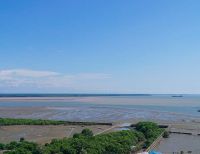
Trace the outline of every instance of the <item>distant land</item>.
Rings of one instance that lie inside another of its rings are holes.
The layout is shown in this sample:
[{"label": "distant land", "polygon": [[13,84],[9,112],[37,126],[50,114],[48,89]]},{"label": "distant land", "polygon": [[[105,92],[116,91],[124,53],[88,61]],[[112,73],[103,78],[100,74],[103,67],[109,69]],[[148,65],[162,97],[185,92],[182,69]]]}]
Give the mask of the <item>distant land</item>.
[{"label": "distant land", "polygon": [[80,94],[76,93],[78,94],[0,94],[0,97],[91,97],[95,96],[93,97],[98,96],[153,96],[150,94]]}]

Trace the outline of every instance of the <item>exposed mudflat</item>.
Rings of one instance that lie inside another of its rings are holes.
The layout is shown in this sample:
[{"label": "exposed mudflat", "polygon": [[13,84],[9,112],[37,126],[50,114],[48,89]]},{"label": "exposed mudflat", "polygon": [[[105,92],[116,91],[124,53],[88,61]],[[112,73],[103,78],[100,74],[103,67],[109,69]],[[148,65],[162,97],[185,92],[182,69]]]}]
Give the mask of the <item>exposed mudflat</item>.
[{"label": "exposed mudflat", "polygon": [[43,144],[46,143],[50,142],[52,139],[57,138],[57,139],[67,137],[72,137],[74,133],[80,133],[84,128],[88,128],[92,130],[94,133],[95,134],[100,133],[108,129],[113,126],[109,126],[102,125],[88,126],[77,126],[67,125],[69,126],[60,125],[52,126],[54,125],[45,126],[25,125],[27,126],[21,125],[18,125],[14,126],[0,126],[0,143],[8,143],[11,141],[19,141],[20,138],[23,137],[27,140],[30,141],[32,141]]},{"label": "exposed mudflat", "polygon": [[200,121],[200,113],[196,111],[200,108],[200,97],[187,96],[179,98],[175,98],[167,95],[162,96],[121,96],[113,97],[115,96],[101,97],[0,97],[0,117],[23,118],[33,118],[52,119],[56,120],[79,121],[89,121],[106,122],[110,122],[130,120],[138,119],[153,120],[159,120],[172,122],[173,121]]},{"label": "exposed mudflat", "polygon": [[164,154],[169,154],[180,153],[182,150],[185,153],[189,153],[187,152],[192,151],[192,154],[200,154],[200,136],[193,135],[175,134],[170,134],[170,137],[166,139],[163,139],[155,150],[160,151]]},{"label": "exposed mudflat", "polygon": [[[171,134],[170,138],[166,140],[163,140],[158,148],[160,151],[168,154],[172,151],[176,152],[181,149],[189,151],[191,149],[188,145],[192,146],[192,151],[198,151],[200,146],[200,136],[196,136],[200,133],[200,113],[196,111],[200,110],[200,96],[187,96],[175,98],[167,95],[161,96],[136,96],[104,97],[33,97],[11,97],[0,97],[0,117],[20,118],[39,119],[50,119],[55,120],[97,122],[112,122],[116,125],[127,123],[135,123],[142,120],[148,120],[156,122],[160,124],[167,124],[171,126],[171,131],[177,132],[190,133],[195,135],[189,135]],[[80,132],[85,126],[68,126],[61,125],[57,126],[0,126],[0,142],[6,143],[15,140],[19,140],[21,136],[27,140],[34,141],[42,144],[48,142],[54,138],[71,137],[76,132]],[[89,128],[93,130],[95,134],[106,131],[106,132],[115,131],[124,128],[113,128],[110,126],[104,126],[100,125],[98,126],[86,126]]]}]

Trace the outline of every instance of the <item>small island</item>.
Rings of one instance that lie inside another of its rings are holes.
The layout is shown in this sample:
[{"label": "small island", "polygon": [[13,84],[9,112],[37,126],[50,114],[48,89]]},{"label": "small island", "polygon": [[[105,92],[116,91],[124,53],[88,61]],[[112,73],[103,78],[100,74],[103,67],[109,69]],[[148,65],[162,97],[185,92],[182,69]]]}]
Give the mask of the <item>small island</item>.
[{"label": "small island", "polygon": [[183,97],[183,95],[173,95],[170,97]]}]

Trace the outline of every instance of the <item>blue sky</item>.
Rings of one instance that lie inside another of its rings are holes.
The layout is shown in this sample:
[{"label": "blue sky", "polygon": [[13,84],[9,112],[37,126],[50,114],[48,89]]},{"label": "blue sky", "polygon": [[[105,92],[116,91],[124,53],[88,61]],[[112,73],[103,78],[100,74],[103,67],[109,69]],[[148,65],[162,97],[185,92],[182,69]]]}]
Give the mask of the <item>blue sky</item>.
[{"label": "blue sky", "polygon": [[40,92],[85,93],[200,93],[200,27],[200,20],[199,1],[175,0],[160,1],[158,0],[128,1],[110,0],[111,1],[101,0],[94,1],[84,0],[71,1],[65,0],[34,0],[30,1],[24,0],[8,0],[4,1],[0,1],[0,93]]}]

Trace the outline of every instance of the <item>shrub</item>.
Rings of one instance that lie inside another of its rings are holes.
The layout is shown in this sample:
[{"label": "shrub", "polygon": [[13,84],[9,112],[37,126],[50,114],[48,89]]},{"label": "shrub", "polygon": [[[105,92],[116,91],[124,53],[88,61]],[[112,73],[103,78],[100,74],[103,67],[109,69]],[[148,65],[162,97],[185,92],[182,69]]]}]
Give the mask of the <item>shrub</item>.
[{"label": "shrub", "polygon": [[169,132],[167,131],[165,131],[163,135],[163,138],[169,138]]},{"label": "shrub", "polygon": [[81,133],[83,135],[87,137],[92,137],[93,136],[93,132],[89,129],[85,128],[87,129],[83,129]]},{"label": "shrub", "polygon": [[20,142],[22,142],[26,140],[24,139],[26,138],[22,137],[20,138]]},{"label": "shrub", "polygon": [[159,127],[156,123],[150,122],[140,122],[136,124],[136,130],[142,132],[144,135],[146,139],[146,146],[147,146],[151,145],[156,138],[163,132],[163,129],[159,128]]},{"label": "shrub", "polygon": [[4,150],[5,146],[5,144],[1,143],[0,144],[0,150]]}]

